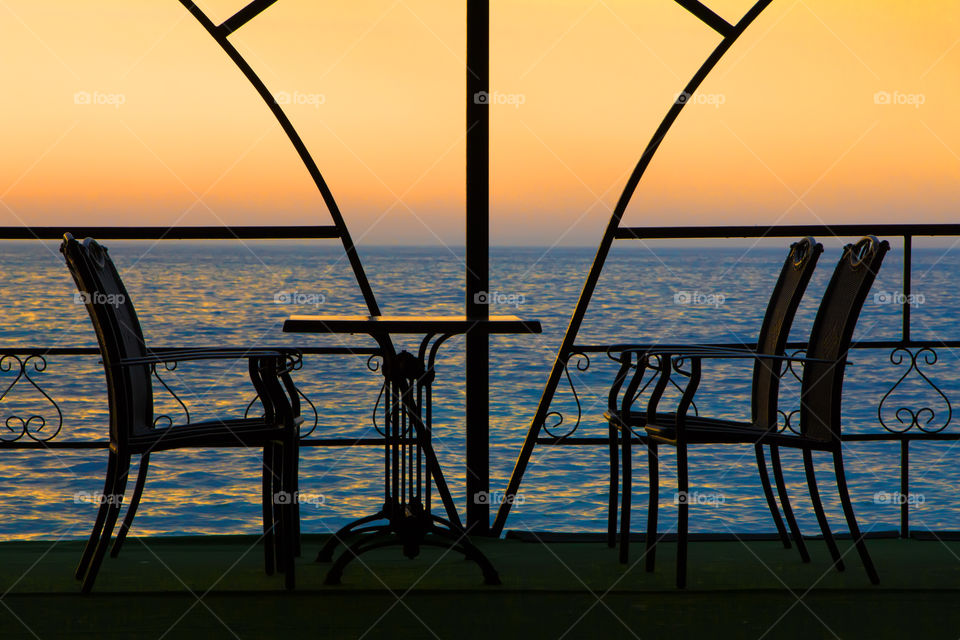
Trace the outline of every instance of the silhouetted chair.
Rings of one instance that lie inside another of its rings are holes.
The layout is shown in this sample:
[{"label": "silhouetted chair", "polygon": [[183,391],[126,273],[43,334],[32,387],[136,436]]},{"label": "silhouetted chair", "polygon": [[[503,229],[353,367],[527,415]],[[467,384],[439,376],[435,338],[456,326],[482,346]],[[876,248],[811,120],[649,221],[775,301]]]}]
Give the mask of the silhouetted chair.
[{"label": "silhouetted chair", "polygon": [[[768,303],[761,325],[756,345],[743,345],[742,350],[748,353],[783,355],[797,309],[824,248],[812,238],[808,237],[791,244]],[[623,433],[642,428],[646,425],[646,412],[630,410],[625,422],[620,408],[623,402],[619,394],[629,373],[636,365],[632,357],[642,358],[645,351],[627,349],[620,352],[621,367],[611,391],[609,410],[606,415],[610,432],[610,480],[608,530],[608,545],[613,547],[616,541],[618,478],[620,472],[618,458],[618,436],[626,422],[628,429]],[[777,426],[777,400],[780,386],[781,362],[767,359],[758,359],[754,362],[752,388],[750,401],[752,426],[764,432]],[[779,535],[786,549],[791,545],[772,491],[762,444],[758,443],[755,448],[760,480],[767,503]],[[778,453],[774,450],[771,455],[778,492],[785,507],[784,511],[802,557],[808,559],[803,540],[799,537],[792,511],[784,500],[786,488]],[[678,348],[686,352],[696,349],[717,350],[706,346],[686,345]],[[627,546],[621,544],[621,555],[626,562]],[[647,557],[648,566],[653,567],[653,550]],[[629,487],[625,487],[624,500],[629,500]],[[656,445],[652,446],[651,455],[656,455]],[[656,510],[650,512],[655,524]],[[687,420],[702,420],[690,416]],[[624,525],[629,533],[629,521]],[[672,419],[660,414],[661,419]],[[703,423],[711,423],[705,417]]]},{"label": "silhouetted chair", "polygon": [[[839,496],[850,533],[870,581],[877,585],[879,579],[855,517],[846,481],[842,457],[841,424],[842,386],[847,354],[862,306],[890,245],[870,235],[855,244],[846,246],[824,294],[813,324],[805,357],[738,353],[720,350],[647,350],[642,357],[659,370],[657,385],[650,398],[644,425],[650,444],[650,512],[655,514],[659,500],[657,443],[677,448],[678,510],[677,587],[685,587],[689,499],[687,446],[703,444],[758,444],[801,449],[812,504],[826,544],[837,568],[842,571],[844,566],[825,515],[814,473],[812,451],[823,451],[832,453]],[[783,363],[790,361],[803,363],[799,434],[778,431],[776,425],[697,418],[686,415],[700,381],[702,359],[744,358]],[[672,372],[689,363],[689,380],[675,414],[658,414],[657,404]],[[629,430],[624,426],[623,469],[624,490],[621,529],[622,560],[626,556],[629,528],[630,448],[625,444]],[[658,540],[655,515],[648,519],[647,546],[651,558]],[[628,398],[636,392],[643,369],[642,364],[624,392]],[[785,512],[790,506],[785,490],[781,495]]]},{"label": "silhouetted chair", "polygon": [[[300,355],[294,350],[256,348],[220,349],[193,348],[152,350],[146,347],[135,309],[106,248],[89,238],[80,243],[67,233],[60,248],[86,306],[96,332],[106,376],[110,414],[110,442],[106,481],[96,520],[76,572],[84,593],[91,591],[123,503],[132,454],[140,456],[137,483],[111,554],[116,556],[131,525],[141,497],[151,453],[181,448],[244,447],[263,449],[262,501],[266,572],[271,575],[276,568],[285,574],[285,587],[294,588],[294,554],[298,542],[297,465],[300,416],[298,393],[289,374]],[[151,367],[159,363],[217,359],[236,362],[246,359],[251,381],[265,412],[262,417],[213,420],[174,426],[157,425],[153,405]]]}]

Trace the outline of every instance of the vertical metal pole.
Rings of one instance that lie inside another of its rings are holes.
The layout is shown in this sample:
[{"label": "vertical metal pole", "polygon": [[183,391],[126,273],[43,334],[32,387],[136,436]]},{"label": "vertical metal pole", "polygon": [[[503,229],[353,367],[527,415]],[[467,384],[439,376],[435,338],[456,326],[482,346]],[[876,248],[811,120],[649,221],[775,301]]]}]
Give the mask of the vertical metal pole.
[{"label": "vertical metal pole", "polygon": [[909,439],[903,438],[900,443],[901,447],[901,468],[900,491],[900,506],[901,510],[900,517],[901,525],[900,538],[909,538],[910,534],[909,517],[909,456]]},{"label": "vertical metal pole", "polygon": [[[466,311],[467,317],[485,320],[490,316],[487,295],[489,288],[489,48],[489,0],[467,0],[467,43],[466,168]],[[489,494],[489,331],[484,324],[470,330],[466,335],[466,525],[473,535],[489,535],[489,502],[478,498]]]},{"label": "vertical metal pole", "polygon": [[904,301],[902,307],[902,341],[909,342],[911,338],[910,329],[910,306],[909,301],[912,289],[912,236],[904,235],[903,277],[903,287]]},{"label": "vertical metal pole", "polygon": [[[909,301],[912,289],[912,236],[904,235],[904,252],[902,270],[904,301],[902,307],[902,341],[907,344],[911,338],[911,322]],[[909,538],[909,513],[910,507],[908,498],[909,494],[909,442],[905,437],[901,442],[901,458],[900,507],[900,538]]]}]

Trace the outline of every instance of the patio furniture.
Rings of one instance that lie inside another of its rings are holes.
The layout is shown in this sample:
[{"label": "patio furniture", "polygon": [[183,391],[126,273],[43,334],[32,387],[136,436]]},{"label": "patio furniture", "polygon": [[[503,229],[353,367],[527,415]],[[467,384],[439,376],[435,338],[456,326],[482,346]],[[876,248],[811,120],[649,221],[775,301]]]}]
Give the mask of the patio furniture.
[{"label": "patio furniture", "polygon": [[[75,574],[86,594],[92,589],[123,503],[132,455],[140,455],[137,482],[111,555],[117,556],[138,508],[152,453],[183,448],[245,447],[263,449],[262,502],[266,573],[272,574],[275,568],[285,574],[285,587],[294,587],[294,561],[298,524],[297,485],[299,398],[289,373],[301,357],[296,350],[264,348],[210,348],[150,349],[146,345],[136,311],[107,249],[89,237],[80,243],[68,232],[60,248],[94,325],[106,376],[110,414],[110,443],[106,479],[95,523]],[[157,364],[190,360],[247,361],[250,379],[264,409],[264,416],[252,418],[226,418],[167,427],[154,416],[151,374]]]},{"label": "patio furniture", "polygon": [[[871,583],[877,584],[879,580],[854,514],[843,466],[841,435],[841,412],[842,386],[847,354],[863,304],[890,245],[869,235],[854,244],[846,246],[823,296],[812,327],[805,357],[746,353],[728,350],[647,349],[641,355],[641,363],[624,392],[623,415],[630,415],[630,404],[640,384],[644,369],[651,367],[658,372],[656,387],[651,395],[643,425],[650,441],[650,512],[655,514],[659,501],[659,474],[655,443],[676,447],[678,483],[678,518],[677,587],[685,587],[689,499],[687,448],[691,445],[724,444],[761,444],[798,449],[802,452],[805,473],[814,510],[826,544],[837,569],[842,571],[844,566],[824,512],[814,471],[812,451],[832,453],[839,496],[851,536]],[[773,425],[700,418],[688,415],[689,408],[699,385],[703,360],[737,358],[803,364],[801,388],[799,433],[781,432]],[[623,421],[623,499],[620,541],[623,551],[620,559],[625,560],[629,541],[629,522],[631,471],[628,421]],[[682,372],[688,380],[675,414],[662,414],[657,411],[660,398],[674,371]],[[653,553],[658,540],[655,515],[647,520],[647,553]],[[784,491],[781,496],[786,511],[790,502]]]},{"label": "patio furniture", "polygon": [[[540,333],[540,322],[522,320],[515,316],[492,316],[483,320],[457,316],[435,317],[398,316],[292,316],[284,322],[284,332],[345,334],[366,333],[379,343],[383,360],[384,386],[381,395],[383,401],[384,471],[384,504],[377,512],[350,523],[334,533],[318,554],[317,562],[332,562],[337,547],[343,545],[345,549],[327,572],[326,584],[339,584],[344,570],[351,561],[367,551],[387,546],[400,545],[406,557],[417,558],[421,546],[435,546],[455,550],[480,566],[486,584],[500,584],[498,573],[483,553],[473,545],[461,522],[432,444],[432,390],[435,377],[435,361],[441,344],[449,338],[482,327],[491,334]],[[417,354],[394,350],[391,337],[400,334],[423,335]],[[431,479],[448,517],[443,518],[431,513]],[[474,495],[467,499],[489,503],[489,495]]]},{"label": "patio furniture", "polygon": [[[743,352],[782,356],[784,351],[797,309],[823,251],[822,245],[809,236],[792,244],[781,269],[767,306],[755,345],[743,345]],[[628,414],[621,413],[620,408],[626,398],[620,399],[622,387],[630,371],[635,368],[645,353],[641,348],[623,348],[618,355],[621,365],[609,396],[608,418],[610,446],[610,479],[608,525],[608,546],[615,546],[617,518],[618,477],[620,472],[618,457],[618,436],[620,432],[647,443],[650,456],[657,456],[657,444],[635,431],[647,425],[647,412],[628,409],[632,401],[627,403]],[[751,425],[760,432],[776,428],[778,422],[777,403],[783,362],[758,358],[754,361],[750,405]],[[759,477],[770,513],[785,548],[792,546],[772,491],[762,443],[757,443],[755,448]],[[778,452],[774,449],[771,456],[775,479],[783,510],[802,558],[808,562],[809,557],[786,496],[786,488]],[[623,499],[625,504],[624,530],[629,534],[629,487],[625,486]],[[706,345],[676,347],[686,353],[696,349],[716,350]],[[648,515],[655,531],[657,511],[652,505]],[[654,565],[654,552],[652,547],[646,558],[648,569]],[[628,544],[621,544],[621,560],[626,562]],[[643,392],[653,379],[640,389],[634,389],[633,397]],[[703,417],[691,418],[710,422]],[[660,414],[661,419],[673,419]],[[630,446],[625,440],[621,446]]]}]

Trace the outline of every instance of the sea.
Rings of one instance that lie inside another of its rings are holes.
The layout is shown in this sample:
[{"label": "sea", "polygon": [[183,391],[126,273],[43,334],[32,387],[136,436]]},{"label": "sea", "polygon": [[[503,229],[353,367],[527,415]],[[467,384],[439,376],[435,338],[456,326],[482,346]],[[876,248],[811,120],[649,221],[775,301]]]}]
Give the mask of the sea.
[{"label": "sea", "polygon": [[[340,246],[324,241],[115,241],[106,243],[122,274],[150,346],[374,346],[367,337],[283,334],[282,321],[292,314],[365,314],[362,298]],[[694,246],[639,241],[612,250],[576,344],[580,345],[666,342],[754,342],[767,300],[785,256],[786,240],[754,244],[719,241]],[[543,334],[491,337],[490,390],[490,503],[498,507],[596,250],[573,247],[499,247],[491,249],[490,311],[541,321]],[[260,452],[235,449],[169,451],[154,455],[133,535],[255,534],[260,528]],[[944,347],[913,354],[887,349],[854,349],[844,388],[844,429],[851,433],[885,433],[906,428],[957,431],[950,401],[960,390],[956,351]],[[0,450],[0,540],[77,539],[90,532],[105,471],[105,450]],[[890,532],[900,525],[900,501],[909,501],[913,529],[960,530],[960,448],[952,441],[914,443],[910,449],[910,493],[899,494],[900,448],[896,442],[848,443],[844,449],[847,477],[862,528]],[[36,434],[56,440],[105,440],[108,436],[108,411],[103,369],[96,356],[61,355],[28,361],[25,378],[13,358],[0,359],[0,437],[16,439],[25,421]],[[28,348],[96,346],[95,334],[55,242],[0,242],[1,352]],[[507,529],[596,533],[605,530],[609,455],[605,446],[541,446],[536,447],[507,522]],[[957,308],[960,252],[949,245],[914,247],[911,298],[903,297],[903,250],[895,241],[857,325],[856,340],[896,340],[902,335],[904,302],[909,306],[913,340],[960,340]],[[465,270],[463,248],[433,247],[362,247],[359,253],[384,314],[438,315],[462,313]],[[303,531],[326,534],[382,505],[382,449],[375,447],[303,447],[300,479]],[[757,477],[752,446],[712,446],[691,449],[691,530],[698,532],[764,533],[774,531]],[[295,380],[316,411],[305,404],[306,427],[314,437],[376,437],[373,415],[382,379],[364,355],[307,356]],[[463,339],[455,336],[440,348],[434,394],[434,446],[462,516],[465,509]],[[606,436],[605,408],[616,365],[603,351],[574,357],[552,405],[552,433],[588,437]],[[253,396],[243,363],[184,363],[160,374],[187,406],[192,420],[241,416]],[[750,364],[735,362],[706,366],[696,406],[700,414],[742,419],[749,416]],[[825,241],[826,251],[798,314],[791,339],[804,341],[841,243]],[[783,452],[789,488],[802,530],[817,533],[798,454]],[[662,528],[669,531],[676,519],[675,457],[662,452]],[[825,456],[817,465],[822,495],[835,530],[845,530],[830,459]],[[637,451],[634,528],[642,527],[646,499],[645,454]],[[180,424],[186,419],[182,408],[156,383],[157,412]],[[788,374],[780,402],[786,414],[796,408],[798,386]],[[416,349],[416,337],[397,338],[400,348]]]}]

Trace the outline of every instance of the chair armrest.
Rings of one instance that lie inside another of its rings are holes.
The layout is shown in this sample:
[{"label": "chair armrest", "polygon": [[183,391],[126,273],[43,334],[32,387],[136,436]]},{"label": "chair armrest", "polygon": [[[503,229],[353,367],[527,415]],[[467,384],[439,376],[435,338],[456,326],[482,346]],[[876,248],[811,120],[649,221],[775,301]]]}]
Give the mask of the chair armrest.
[{"label": "chair armrest", "polygon": [[[118,367],[151,366],[161,363],[210,360],[230,360],[247,359],[249,363],[249,376],[267,415],[279,416],[293,427],[298,428],[305,420],[300,414],[299,392],[290,375],[302,363],[302,352],[296,348],[230,347],[223,348],[209,347],[191,348],[160,348],[148,350],[148,356],[121,359],[113,365]],[[264,367],[264,360],[274,360],[278,364]],[[170,391],[165,382],[160,382]]]}]

